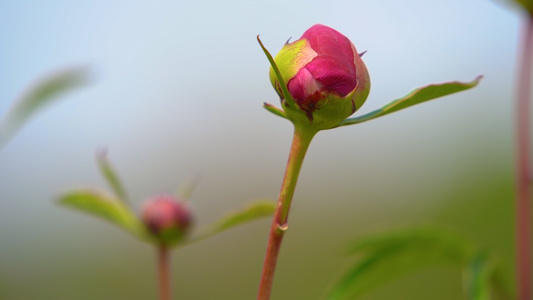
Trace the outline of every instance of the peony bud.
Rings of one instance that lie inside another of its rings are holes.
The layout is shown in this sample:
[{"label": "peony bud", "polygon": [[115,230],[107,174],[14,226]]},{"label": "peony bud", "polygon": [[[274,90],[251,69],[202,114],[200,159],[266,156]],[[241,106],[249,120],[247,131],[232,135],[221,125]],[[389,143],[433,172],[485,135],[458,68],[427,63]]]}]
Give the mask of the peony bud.
[{"label": "peony bud", "polygon": [[166,195],[161,195],[148,200],[143,209],[142,214],[142,220],[149,230],[160,243],[165,244],[171,244],[180,240],[190,227],[192,219],[189,207],[184,202],[179,200],[172,196]]},{"label": "peony bud", "polygon": [[294,121],[307,120],[319,129],[328,129],[336,126],[362,106],[369,93],[370,87],[370,79],[366,68],[354,45],[345,36],[333,29],[323,25],[317,24],[308,29],[299,40],[285,45],[277,55],[274,60],[279,69],[283,80],[296,105],[291,105],[293,101],[285,101],[279,81],[273,69],[270,69],[270,78],[274,87],[282,99],[283,105],[288,117]]}]

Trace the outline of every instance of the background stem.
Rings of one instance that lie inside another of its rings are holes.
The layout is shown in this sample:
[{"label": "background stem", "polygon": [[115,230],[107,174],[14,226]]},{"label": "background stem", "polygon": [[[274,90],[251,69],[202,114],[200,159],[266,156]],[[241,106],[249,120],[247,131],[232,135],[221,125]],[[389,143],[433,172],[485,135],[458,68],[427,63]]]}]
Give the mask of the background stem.
[{"label": "background stem", "polygon": [[258,300],[268,300],[270,296],[276,264],[283,236],[288,227],[287,223],[290,206],[299,174],[307,149],[316,131],[305,128],[295,125],[293,140],[278,201],[277,207],[272,221],[267,248],[258,294]]},{"label": "background stem", "polygon": [[161,300],[171,300],[170,275],[170,266],[169,251],[167,247],[163,245],[158,247],[158,276],[159,298]]},{"label": "background stem", "polygon": [[530,116],[530,89],[532,58],[533,53],[532,49],[533,39],[533,18],[528,14],[526,18],[522,40],[521,58],[519,62],[519,75],[517,88],[516,135],[517,150],[516,163],[516,183],[517,187],[516,200],[516,269],[518,300],[531,300],[531,209],[530,200],[531,196],[530,177]]}]

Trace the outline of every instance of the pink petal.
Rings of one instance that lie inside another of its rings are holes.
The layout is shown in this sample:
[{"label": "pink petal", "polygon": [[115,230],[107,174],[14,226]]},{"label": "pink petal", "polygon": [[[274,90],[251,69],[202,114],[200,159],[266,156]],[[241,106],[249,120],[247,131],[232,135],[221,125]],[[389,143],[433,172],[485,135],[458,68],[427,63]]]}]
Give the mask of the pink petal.
[{"label": "pink petal", "polygon": [[302,68],[288,83],[288,89],[291,94],[295,99],[297,103],[301,104],[311,95],[322,89],[323,85],[313,77],[313,75],[306,68]]},{"label": "pink petal", "polygon": [[343,97],[350,93],[355,87],[357,82],[356,77],[355,68],[349,68],[356,65],[353,63],[340,64],[326,57],[316,57],[313,61],[306,65],[306,69],[311,73],[313,77],[321,83],[326,91],[335,92]]},{"label": "pink petal", "polygon": [[329,27],[318,24],[313,26],[304,33],[301,37],[308,40],[312,49],[318,54],[306,67],[310,71],[314,78],[321,82],[327,91],[334,91],[344,96],[351,92],[356,86],[356,79],[355,56],[356,54],[353,46],[349,39],[337,31]]}]

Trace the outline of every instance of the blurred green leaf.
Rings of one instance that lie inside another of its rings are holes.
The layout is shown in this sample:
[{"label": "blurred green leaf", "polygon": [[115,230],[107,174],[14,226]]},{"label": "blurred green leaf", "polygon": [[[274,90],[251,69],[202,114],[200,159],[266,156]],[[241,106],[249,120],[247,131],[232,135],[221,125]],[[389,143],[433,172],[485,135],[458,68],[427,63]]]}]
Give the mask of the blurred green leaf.
[{"label": "blurred green leaf", "polygon": [[124,203],[113,197],[104,193],[90,190],[77,190],[68,193],[60,197],[58,203],[64,206],[95,216],[102,218],[110,222],[115,224],[138,237],[151,241],[151,240],[143,224],[139,219]]},{"label": "blurred green leaf", "polygon": [[470,242],[461,236],[446,230],[435,228],[417,228],[404,230],[375,235],[359,240],[350,247],[349,253],[358,255],[359,259],[356,263],[332,290],[327,296],[327,300],[355,299],[374,288],[393,279],[424,268],[437,265],[443,265],[462,266],[468,264],[475,253],[475,248]]},{"label": "blurred green leaf", "polygon": [[45,106],[58,99],[60,94],[85,84],[88,80],[88,72],[86,67],[76,67],[57,72],[48,76],[29,89],[20,97],[3,117],[0,121],[0,147],[4,145],[14,134],[26,122],[35,114]]},{"label": "blurred green leaf", "polygon": [[482,76],[479,76],[472,81],[465,83],[456,81],[438,84],[432,84],[414,90],[404,97],[393,101],[378,109],[367,114],[344,120],[339,126],[351,125],[367,121],[389,114],[414,105],[451,94],[469,89],[476,86],[481,80]]},{"label": "blurred green leaf", "polygon": [[275,202],[271,201],[257,201],[248,204],[243,208],[229,214],[222,218],[215,224],[214,228],[217,233],[247,222],[255,220],[259,218],[267,217],[272,216],[275,210],[276,206]]},{"label": "blurred green leaf", "polygon": [[520,5],[525,9],[527,10],[530,15],[533,15],[533,1],[531,0],[514,0],[514,2],[518,3]]},{"label": "blurred green leaf", "polygon": [[196,242],[234,227],[260,218],[272,216],[276,208],[276,205],[274,201],[262,200],[256,200],[256,201],[249,203],[244,207],[228,214],[217,221],[202,233],[188,241],[184,244],[188,244]]},{"label": "blurred green leaf", "polygon": [[200,176],[198,175],[189,178],[179,184],[179,185],[176,192],[176,196],[180,198],[185,201],[191,198],[192,193],[198,184],[200,180]]},{"label": "blurred green leaf", "polygon": [[96,158],[97,163],[102,174],[118,198],[127,205],[130,205],[126,191],[123,186],[119,177],[107,158],[107,149],[102,149],[97,151]]},{"label": "blurred green leaf", "polygon": [[487,300],[491,299],[491,278],[492,268],[489,262],[488,257],[486,253],[480,253],[473,258],[468,266],[467,266],[465,274],[465,291],[467,300]]}]

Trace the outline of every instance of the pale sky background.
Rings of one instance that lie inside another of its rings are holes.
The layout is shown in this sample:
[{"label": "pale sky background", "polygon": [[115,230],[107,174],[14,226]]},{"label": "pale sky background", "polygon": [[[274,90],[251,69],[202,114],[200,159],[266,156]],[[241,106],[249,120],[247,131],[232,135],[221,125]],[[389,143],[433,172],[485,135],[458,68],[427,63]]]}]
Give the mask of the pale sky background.
[{"label": "pale sky background", "polygon": [[[479,172],[507,180],[512,174],[512,97],[521,14],[513,7],[489,0],[273,1],[0,1],[0,115],[4,114],[15,99],[32,83],[55,70],[85,64],[93,71],[90,85],[62,96],[62,100],[32,120],[0,152],[0,299],[34,299],[24,285],[40,282],[33,290],[43,299],[66,299],[89,290],[97,293],[84,299],[148,299],[154,292],[153,274],[142,274],[103,289],[99,274],[126,278],[133,260],[137,269],[152,273],[151,249],[103,222],[60,208],[52,202],[59,193],[75,187],[105,187],[93,160],[96,148],[108,147],[111,160],[120,172],[137,206],[149,195],[173,192],[178,183],[200,173],[202,178],[192,198],[199,224],[209,223],[225,211],[258,197],[276,198],[289,148],[292,129],[290,123],[263,110],[262,102],[279,103],[267,77],[269,65],[255,38],[259,33],[265,45],[274,55],[289,37],[295,39],[316,22],[333,27],[351,39],[367,64],[372,83],[371,95],[359,113],[368,112],[422,85],[451,80],[469,81],[482,73],[485,77],[479,87],[353,127],[347,127],[320,133],[312,144],[297,188],[291,225],[296,229],[286,237],[297,247],[320,238],[321,234],[297,234],[306,224],[321,233],[335,232],[327,253],[301,254],[304,267],[310,259],[340,253],[341,246],[364,227],[353,231],[342,227],[352,220],[357,224],[384,226],[391,221],[416,222],[447,207],[449,199],[440,196],[452,191],[457,181],[473,187],[486,183],[474,180]],[[221,274],[230,260],[219,253],[232,253],[240,259],[234,271],[247,278],[246,288],[240,292],[240,281],[219,281],[215,275],[197,275],[204,280],[218,282],[211,290],[235,300],[253,298],[264,251],[268,221],[264,220],[176,253],[176,264],[191,274],[201,265],[207,274]],[[209,299],[201,288],[187,288],[187,282],[204,282],[177,273],[175,290],[186,299]],[[341,272],[337,270],[316,281],[316,290],[323,290],[327,281]],[[288,277],[297,268],[281,260],[280,271]],[[277,283],[278,299],[289,299],[283,288],[290,289],[290,284]],[[107,269],[94,268],[93,260],[103,262]],[[143,292],[135,292],[141,281],[147,285]],[[291,253],[290,241],[282,250]],[[130,253],[117,261],[122,250]],[[108,270],[111,263],[118,264],[114,271]],[[306,298],[297,292],[295,298]]]}]

